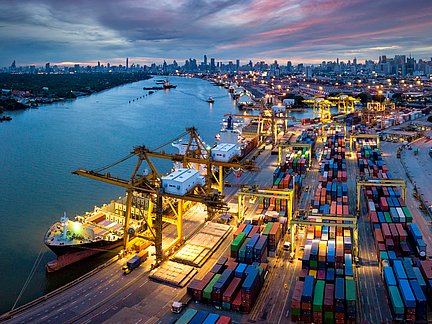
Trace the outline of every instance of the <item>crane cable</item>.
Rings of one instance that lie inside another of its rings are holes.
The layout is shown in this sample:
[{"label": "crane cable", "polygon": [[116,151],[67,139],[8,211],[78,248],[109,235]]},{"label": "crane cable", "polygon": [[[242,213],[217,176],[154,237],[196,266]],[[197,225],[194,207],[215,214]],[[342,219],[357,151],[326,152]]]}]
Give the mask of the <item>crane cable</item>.
[{"label": "crane cable", "polygon": [[42,255],[43,247],[41,247],[41,248],[33,266],[17,298],[14,304],[13,305],[11,310],[14,310],[18,302],[22,296],[24,292],[27,288],[37,269],[42,259]]}]

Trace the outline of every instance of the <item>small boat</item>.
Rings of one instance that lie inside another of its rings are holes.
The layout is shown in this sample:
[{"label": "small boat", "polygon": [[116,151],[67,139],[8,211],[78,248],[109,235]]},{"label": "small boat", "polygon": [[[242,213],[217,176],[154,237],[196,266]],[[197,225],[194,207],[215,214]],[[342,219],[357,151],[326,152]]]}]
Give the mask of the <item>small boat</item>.
[{"label": "small boat", "polygon": [[155,87],[143,87],[143,90],[162,90],[165,88],[163,87],[159,87],[153,86]]},{"label": "small boat", "polygon": [[155,92],[153,91],[149,91],[148,95],[149,94],[153,94]]},{"label": "small boat", "polygon": [[0,118],[0,122],[6,121],[10,121],[13,119],[9,116],[1,116]]},{"label": "small boat", "polygon": [[166,80],[163,86],[164,89],[168,89],[175,88],[178,86],[174,85],[170,84],[171,83],[167,80]]},{"label": "small boat", "polygon": [[212,96],[208,96],[210,97],[205,101],[209,103],[214,103],[214,100]]}]

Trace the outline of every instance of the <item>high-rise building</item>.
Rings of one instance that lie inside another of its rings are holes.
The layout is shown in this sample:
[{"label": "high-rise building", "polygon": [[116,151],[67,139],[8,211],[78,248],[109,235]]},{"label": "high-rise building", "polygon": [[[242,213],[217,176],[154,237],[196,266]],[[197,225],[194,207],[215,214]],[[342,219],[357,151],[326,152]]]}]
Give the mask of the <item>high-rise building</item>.
[{"label": "high-rise building", "polygon": [[204,55],[204,68],[207,69],[208,62],[207,61],[207,55]]},{"label": "high-rise building", "polygon": [[213,72],[216,70],[215,62],[215,58],[211,58],[210,65],[210,71]]},{"label": "high-rise building", "polygon": [[46,73],[50,73],[50,69],[51,71],[50,67],[50,63],[49,62],[45,64],[45,71]]},{"label": "high-rise building", "polygon": [[238,72],[240,65],[240,61],[238,58],[236,61],[236,69]]},{"label": "high-rise building", "polygon": [[128,56],[126,59],[126,69],[130,68],[129,67]]}]

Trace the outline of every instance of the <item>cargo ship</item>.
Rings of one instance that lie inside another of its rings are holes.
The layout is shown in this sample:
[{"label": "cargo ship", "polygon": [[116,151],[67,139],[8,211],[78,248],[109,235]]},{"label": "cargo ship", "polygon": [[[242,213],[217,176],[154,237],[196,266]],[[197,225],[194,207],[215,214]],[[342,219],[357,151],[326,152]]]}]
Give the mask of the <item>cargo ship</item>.
[{"label": "cargo ship", "polygon": [[[60,221],[53,224],[46,233],[44,239],[44,243],[57,255],[57,259],[47,263],[46,268],[47,272],[52,272],[98,253],[105,252],[120,246],[123,242],[126,205],[126,196],[101,207],[95,207],[93,212],[88,212],[84,215],[77,216],[72,220],[64,214]],[[133,206],[131,212],[132,216],[130,227],[135,230],[139,230],[144,224],[142,213],[142,208],[149,207],[144,197],[134,196],[133,201]]]},{"label": "cargo ship", "polygon": [[239,146],[240,152],[240,158],[244,157],[248,154],[257,146],[257,142],[258,138],[257,135],[258,125],[252,121],[252,122],[245,120],[235,119],[231,117],[233,116],[228,116],[228,118],[222,120],[220,132],[216,136],[218,143],[222,143],[235,144]]}]

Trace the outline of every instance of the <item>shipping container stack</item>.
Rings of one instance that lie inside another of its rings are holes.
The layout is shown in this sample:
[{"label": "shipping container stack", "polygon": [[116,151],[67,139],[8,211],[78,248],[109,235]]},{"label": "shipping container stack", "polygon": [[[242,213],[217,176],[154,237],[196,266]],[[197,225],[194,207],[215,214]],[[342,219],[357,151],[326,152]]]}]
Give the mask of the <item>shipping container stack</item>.
[{"label": "shipping container stack", "polygon": [[190,308],[183,313],[183,315],[174,323],[179,324],[189,324],[187,323],[194,324],[230,324],[233,322],[229,316],[214,314],[215,313],[209,313],[205,311],[200,311]]},{"label": "shipping container stack", "polygon": [[[367,216],[369,219],[380,267],[388,296],[389,305],[395,320],[418,321],[427,321],[427,296],[430,296],[430,284],[428,285],[427,271],[423,271],[427,266],[426,261],[420,261],[426,257],[426,245],[416,224],[412,223],[412,216],[400,194],[400,189],[395,187],[366,187],[363,192],[368,212]],[[356,145],[359,174],[370,179],[392,179],[379,151],[374,138],[357,140]],[[357,132],[368,133],[363,129],[359,128]],[[432,277],[431,272],[428,277]]]},{"label": "shipping container stack", "polygon": [[[303,178],[300,176],[306,173],[311,157],[305,148],[295,147],[295,146],[287,152],[281,162],[281,165],[273,172],[273,188],[282,189],[295,189],[296,196],[299,197]],[[316,135],[315,131],[309,130],[305,130],[296,138],[296,143],[303,144],[310,144],[313,153],[316,141]],[[281,206],[281,210],[286,211],[286,205],[283,209]]]},{"label": "shipping container stack", "polygon": [[[308,225],[306,231],[306,240],[302,262],[302,270],[300,276],[300,281],[296,283],[291,304],[291,321],[301,321],[305,323],[356,323],[356,291],[354,277],[351,239],[352,235],[351,230],[332,226],[320,226]],[[313,213],[320,214],[348,215],[348,205],[346,176],[339,175],[342,171],[346,172],[345,151],[345,140],[342,132],[336,129],[329,129],[321,162],[321,176],[318,184],[319,192],[312,200]],[[321,220],[312,215],[309,220]],[[327,193],[327,185],[329,185],[329,190]],[[314,204],[316,200],[319,204]]]},{"label": "shipping container stack", "polygon": [[210,271],[200,280],[195,279],[188,286],[187,291],[193,300],[199,302],[213,305],[219,309],[238,311],[249,313],[251,310],[258,296],[264,281],[265,274],[268,268],[266,263],[253,262],[252,264],[240,263],[231,258],[221,257]]},{"label": "shipping container stack", "polygon": [[349,215],[347,178],[345,152],[345,142],[343,133],[330,130],[329,129],[326,143],[323,150],[320,169],[320,175],[319,182],[314,194],[314,198],[312,201],[312,214]]}]

